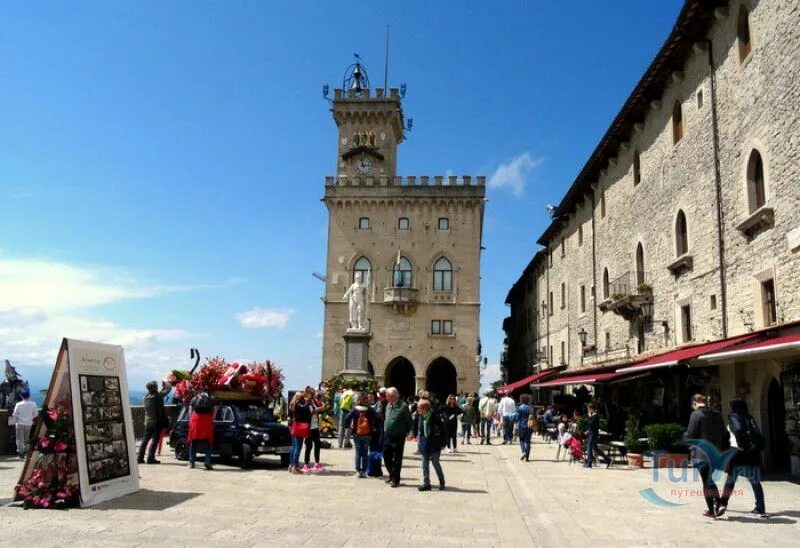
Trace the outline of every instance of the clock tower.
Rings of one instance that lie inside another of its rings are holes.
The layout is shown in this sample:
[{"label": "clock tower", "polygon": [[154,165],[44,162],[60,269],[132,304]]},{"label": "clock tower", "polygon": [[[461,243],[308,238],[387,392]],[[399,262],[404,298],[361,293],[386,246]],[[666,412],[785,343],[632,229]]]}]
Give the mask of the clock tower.
[{"label": "clock tower", "polygon": [[[338,374],[352,375],[357,371],[372,374],[380,385],[396,387],[404,397],[412,395],[419,389],[428,390],[441,399],[461,391],[477,391],[479,384],[479,359],[480,267],[482,228],[485,199],[485,177],[465,175],[399,175],[396,152],[411,124],[405,122],[402,108],[403,88],[371,89],[366,72],[358,59],[347,69],[342,85],[329,100],[337,132],[336,172],[326,177],[323,203],[328,211],[328,223],[321,378],[328,379]],[[350,290],[357,280],[363,287],[359,304],[351,310]],[[353,309],[358,315],[360,329],[353,328]],[[328,88],[323,87],[323,95],[328,99]]]},{"label": "clock tower", "polygon": [[337,177],[392,177],[396,174],[397,156],[397,146],[403,139],[404,121],[400,95],[397,89],[390,89],[387,94],[384,89],[371,90],[366,72],[358,60],[346,70],[343,88],[334,90],[332,105],[333,116],[338,129]]}]

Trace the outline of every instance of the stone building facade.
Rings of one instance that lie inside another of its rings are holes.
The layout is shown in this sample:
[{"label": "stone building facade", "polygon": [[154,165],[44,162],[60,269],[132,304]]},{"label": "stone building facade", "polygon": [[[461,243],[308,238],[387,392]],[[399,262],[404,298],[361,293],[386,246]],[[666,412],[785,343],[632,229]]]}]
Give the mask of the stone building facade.
[{"label": "stone building facade", "polygon": [[372,337],[369,350],[369,367],[381,384],[397,386],[406,396],[419,389],[429,389],[441,396],[463,390],[476,391],[479,384],[478,342],[480,302],[480,257],[485,194],[485,177],[396,176],[397,148],[404,138],[404,120],[399,90],[366,89],[334,92],[332,111],[338,130],[337,176],[326,178],[324,202],[329,214],[324,321],[322,379],[328,378],[344,369],[344,333],[348,326],[348,310],[343,295],[357,274],[368,284],[367,316]]},{"label": "stone building facade", "polygon": [[[555,211],[552,222],[538,241],[543,247],[515,285],[536,288],[536,298],[510,291],[511,326],[524,311],[534,318],[524,343],[509,337],[509,347],[519,346],[515,359],[534,354],[538,360],[506,365],[518,374],[565,363],[570,370],[628,363],[684,346],[759,332],[772,336],[796,333],[800,312],[800,116],[800,35],[797,31],[800,4],[778,0],[687,0],[672,32]],[[741,358],[718,364],[719,398],[745,395],[756,418],[768,423],[771,401],[783,373],[800,364],[800,352],[762,357],[755,361]]]}]

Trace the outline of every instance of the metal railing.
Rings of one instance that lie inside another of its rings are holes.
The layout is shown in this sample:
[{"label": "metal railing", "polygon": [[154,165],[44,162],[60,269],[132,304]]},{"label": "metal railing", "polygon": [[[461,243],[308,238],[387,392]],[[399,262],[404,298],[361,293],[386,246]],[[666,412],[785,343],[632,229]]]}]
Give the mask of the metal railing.
[{"label": "metal railing", "polygon": [[645,271],[636,271],[632,270],[625,273],[609,283],[609,297],[615,300],[626,296],[650,293],[651,289],[648,282],[649,277]]}]

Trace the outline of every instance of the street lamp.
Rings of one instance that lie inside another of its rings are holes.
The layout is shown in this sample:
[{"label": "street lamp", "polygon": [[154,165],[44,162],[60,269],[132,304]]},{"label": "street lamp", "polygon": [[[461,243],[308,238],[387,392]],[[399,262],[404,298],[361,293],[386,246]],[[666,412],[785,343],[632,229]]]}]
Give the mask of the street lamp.
[{"label": "street lamp", "polygon": [[643,322],[652,324],[659,323],[666,329],[668,329],[668,324],[667,320],[654,320],[652,317],[653,313],[654,303],[652,299],[648,299],[641,304],[641,308],[642,318]]},{"label": "street lamp", "polygon": [[578,332],[578,334],[582,347],[585,347],[587,341],[588,333],[582,326],[581,328]]}]

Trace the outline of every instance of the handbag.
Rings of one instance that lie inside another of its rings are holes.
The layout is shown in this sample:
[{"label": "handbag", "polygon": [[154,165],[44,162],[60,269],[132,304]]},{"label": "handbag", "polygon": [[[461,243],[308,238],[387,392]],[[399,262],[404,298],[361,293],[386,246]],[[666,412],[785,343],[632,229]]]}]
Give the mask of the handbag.
[{"label": "handbag", "polygon": [[291,436],[299,438],[305,438],[309,437],[310,433],[310,424],[303,422],[298,422],[294,421],[292,425],[291,430]]},{"label": "handbag", "polygon": [[538,429],[538,424],[534,415],[531,413],[528,418],[527,421],[527,428],[533,431]]}]

